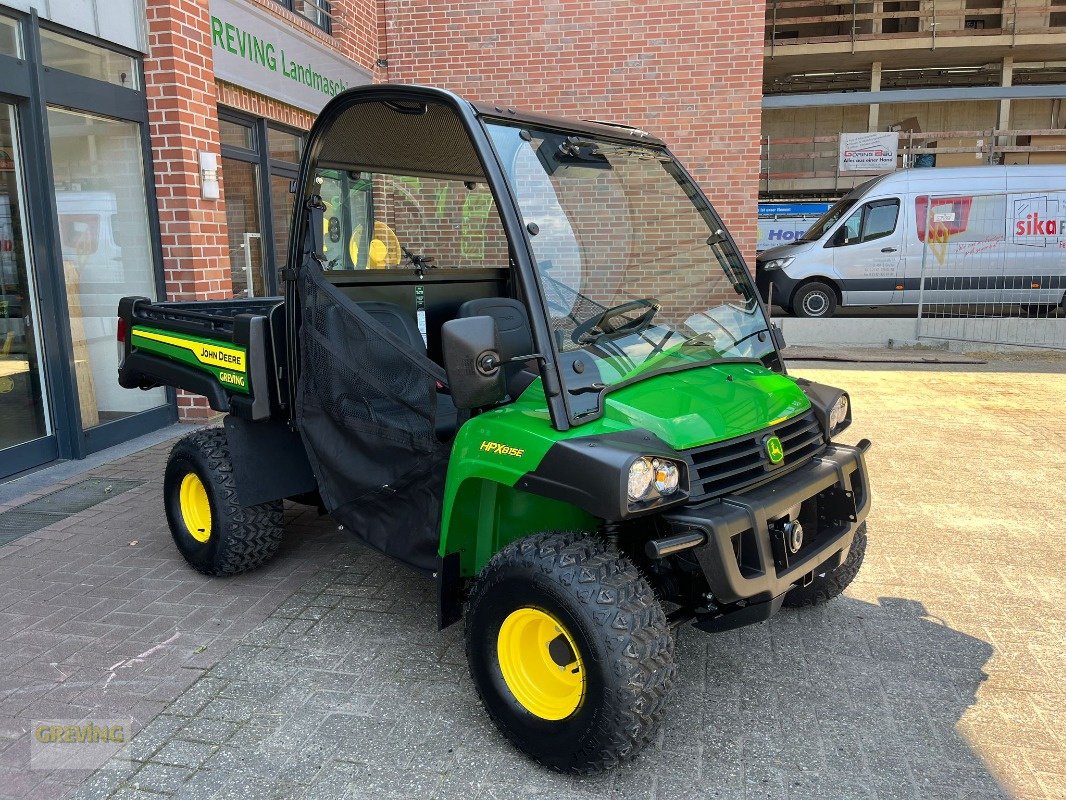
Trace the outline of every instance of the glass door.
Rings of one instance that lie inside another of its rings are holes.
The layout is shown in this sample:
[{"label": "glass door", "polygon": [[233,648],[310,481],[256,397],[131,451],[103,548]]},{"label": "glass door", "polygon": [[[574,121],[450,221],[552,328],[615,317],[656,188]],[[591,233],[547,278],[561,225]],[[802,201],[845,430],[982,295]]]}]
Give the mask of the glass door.
[{"label": "glass door", "polygon": [[40,326],[38,294],[30,249],[22,172],[22,161],[14,106],[0,101],[0,478],[26,467],[21,459],[14,457],[12,448],[44,439],[52,433],[52,423],[45,380],[43,347]]},{"label": "glass door", "polygon": [[47,112],[62,265],[73,354],[74,374],[83,431],[166,404],[166,394],[161,386],[146,392],[121,389],[116,380],[118,361],[116,308],[121,297],[135,295],[156,299],[155,265],[148,220],[139,123],[50,107]]}]

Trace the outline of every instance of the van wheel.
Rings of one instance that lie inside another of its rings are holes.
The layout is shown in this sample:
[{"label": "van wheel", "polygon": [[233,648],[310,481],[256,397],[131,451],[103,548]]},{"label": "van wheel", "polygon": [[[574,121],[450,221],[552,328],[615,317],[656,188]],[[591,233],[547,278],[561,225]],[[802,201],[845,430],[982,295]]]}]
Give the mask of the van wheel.
[{"label": "van wheel", "polygon": [[171,534],[178,549],[189,564],[201,573],[216,576],[236,575],[260,567],[275,555],[282,541],[283,505],[280,500],[244,507],[238,501],[225,431],[220,428],[211,428],[185,436],[176,443],[170,454],[164,476],[164,503]]},{"label": "van wheel", "polygon": [[496,554],[479,575],[471,593],[466,616],[466,650],[473,682],[488,714],[507,738],[537,761],[560,772],[587,773],[602,770],[630,759],[652,740],[661,720],[675,678],[674,643],[666,617],[651,587],[634,564],[593,534],[580,532],[548,532],[517,540]]},{"label": "van wheel", "polygon": [[810,318],[821,318],[830,317],[835,313],[837,306],[837,299],[835,290],[828,284],[821,282],[811,282],[802,285],[793,296],[790,303],[796,316]]}]

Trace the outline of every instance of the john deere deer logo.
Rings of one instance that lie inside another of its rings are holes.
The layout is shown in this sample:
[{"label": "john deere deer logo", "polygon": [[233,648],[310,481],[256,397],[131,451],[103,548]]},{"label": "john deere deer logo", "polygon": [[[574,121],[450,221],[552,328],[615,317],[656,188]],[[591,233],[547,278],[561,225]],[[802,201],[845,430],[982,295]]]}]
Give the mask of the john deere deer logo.
[{"label": "john deere deer logo", "polygon": [[784,453],[783,446],[780,440],[777,436],[772,435],[767,437],[764,441],[766,451],[771,464],[776,465],[781,463],[784,458]]}]

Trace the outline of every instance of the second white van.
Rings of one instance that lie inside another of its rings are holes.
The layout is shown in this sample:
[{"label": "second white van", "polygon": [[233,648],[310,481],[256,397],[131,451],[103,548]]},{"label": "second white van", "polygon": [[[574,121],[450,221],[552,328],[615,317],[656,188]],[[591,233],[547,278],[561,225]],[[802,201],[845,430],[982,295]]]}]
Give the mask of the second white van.
[{"label": "second white van", "polygon": [[1066,303],[1066,165],[959,168],[913,168],[880,176],[857,187],[835,204],[797,240],[759,253],[756,263],[756,281],[763,298],[800,317],[829,317],[841,306],[875,306],[919,303],[1016,304],[1045,309]]}]

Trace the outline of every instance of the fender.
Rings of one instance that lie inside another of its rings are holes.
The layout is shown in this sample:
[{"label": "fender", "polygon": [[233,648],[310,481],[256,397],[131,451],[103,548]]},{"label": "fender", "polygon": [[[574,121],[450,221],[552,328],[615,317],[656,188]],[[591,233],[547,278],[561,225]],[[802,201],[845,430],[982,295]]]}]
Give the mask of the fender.
[{"label": "fender", "polygon": [[313,474],[300,436],[283,422],[275,421],[253,422],[228,414],[224,420],[238,500],[242,506],[249,506],[311,492],[317,490],[317,482]]}]

